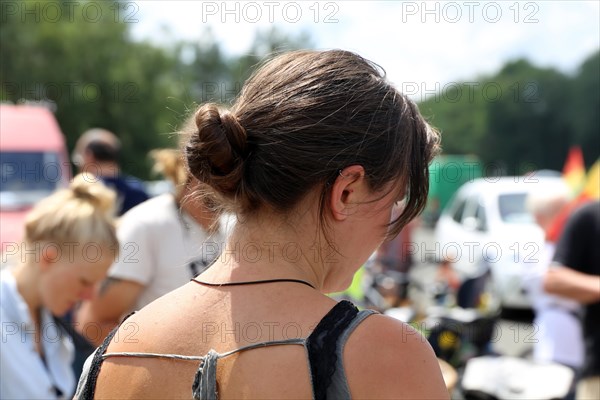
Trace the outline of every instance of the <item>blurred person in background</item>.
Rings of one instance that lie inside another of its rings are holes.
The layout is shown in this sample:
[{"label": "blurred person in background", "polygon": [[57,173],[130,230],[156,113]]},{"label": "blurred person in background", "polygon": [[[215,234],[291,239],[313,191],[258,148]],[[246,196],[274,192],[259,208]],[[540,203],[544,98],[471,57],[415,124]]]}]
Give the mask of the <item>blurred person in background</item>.
[{"label": "blurred person in background", "polygon": [[[419,219],[415,218],[403,228],[401,232],[393,239],[385,242],[381,244],[375,253],[374,264],[374,272],[383,274],[391,279],[393,291],[389,296],[390,300],[389,303],[391,307],[396,307],[400,305],[408,299],[409,273],[414,264],[413,254],[418,247],[412,240],[413,232],[419,225]],[[392,215],[393,220],[397,215]],[[397,214],[402,210],[398,210]]]},{"label": "blurred person in background", "polygon": [[121,217],[117,231],[121,246],[121,257],[109,270],[108,277],[101,285],[93,301],[82,304],[77,314],[78,326],[83,327],[90,323],[100,324],[101,334],[91,339],[98,346],[127,313],[138,310],[158,298],[184,284],[200,273],[218,256],[223,245],[223,227],[219,225],[213,207],[205,200],[189,195],[198,189],[199,182],[187,173],[184,160],[180,151],[172,149],[154,150],[151,155],[155,162],[154,169],[171,181],[175,189],[174,193],[166,193],[153,198],[135,207]]},{"label": "blurred person in background", "polygon": [[591,201],[576,209],[568,219],[557,244],[552,264],[544,276],[544,290],[549,293],[572,299],[584,305],[583,331],[585,346],[585,357],[576,391],[576,399],[600,399],[600,244],[600,201]]},{"label": "blurred person in background", "polygon": [[74,374],[71,366],[74,356],[74,348],[69,336],[57,321],[57,317],[66,314],[80,299],[91,299],[95,284],[103,280],[108,269],[119,252],[113,218],[115,194],[91,176],[77,175],[68,189],[63,189],[40,201],[26,217],[23,247],[14,265],[8,266],[0,272],[0,316],[2,327],[2,350],[0,354],[0,399],[39,399],[70,398],[74,391],[77,378]]},{"label": "blurred person in background", "polygon": [[456,296],[460,288],[461,284],[460,278],[453,266],[452,260],[456,259],[456,255],[452,254],[452,257],[443,257],[438,266],[435,276],[435,285],[432,289],[437,305],[446,305],[451,306],[456,305],[457,301]]},{"label": "blurred person in background", "polygon": [[547,191],[535,192],[529,195],[526,201],[527,208],[531,213],[539,227],[543,230],[545,237],[544,247],[536,255],[537,261],[530,261],[526,266],[526,273],[523,283],[535,311],[534,325],[537,331],[533,348],[533,360],[547,362],[557,362],[570,367],[577,372],[583,364],[584,350],[580,318],[581,306],[578,302],[568,298],[546,293],[543,288],[543,279],[553,259],[556,244],[549,232],[561,212],[569,203],[570,199],[568,187],[557,185],[554,191]]},{"label": "blurred person in background", "polygon": [[149,198],[145,190],[143,182],[131,176],[121,173],[119,165],[119,156],[121,145],[120,140],[110,131],[99,128],[93,128],[83,133],[77,142],[71,159],[81,172],[87,172],[99,178],[108,187],[116,191],[117,195],[117,215],[122,215],[130,209]]},{"label": "blurred person in background", "polygon": [[[116,213],[119,217],[135,206],[147,200],[149,197],[145,190],[143,183],[139,179],[122,173],[120,167],[119,162],[121,143],[115,134],[105,129],[99,128],[93,128],[84,132],[78,140],[72,154],[72,161],[80,171],[89,174],[99,180],[116,193]],[[77,377],[80,373],[83,363],[87,357],[96,348],[89,342],[99,335],[92,334],[91,328],[87,333],[82,331],[88,326],[77,326],[83,334],[79,334],[77,330],[72,333],[76,350],[76,356],[73,367]],[[67,327],[72,325],[73,315],[70,311],[63,319]]]}]

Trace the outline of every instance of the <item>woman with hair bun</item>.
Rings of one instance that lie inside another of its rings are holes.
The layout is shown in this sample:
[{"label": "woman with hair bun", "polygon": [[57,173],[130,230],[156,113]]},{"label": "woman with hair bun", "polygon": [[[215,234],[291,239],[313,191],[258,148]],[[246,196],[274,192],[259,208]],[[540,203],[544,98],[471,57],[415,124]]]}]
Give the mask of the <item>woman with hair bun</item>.
[{"label": "woman with hair bun", "polygon": [[113,219],[115,196],[113,192],[91,175],[77,175],[68,189],[63,189],[42,200],[30,211],[25,221],[25,233],[21,248],[13,266],[3,269],[0,275],[0,317],[2,324],[2,350],[0,354],[0,399],[46,399],[70,397],[74,392],[76,381],[71,365],[74,355],[74,348],[69,336],[54,317],[65,315],[78,301],[93,297],[95,284],[101,281],[118,253],[118,245]]},{"label": "woman with hair bun", "polygon": [[[210,189],[201,195],[215,197],[224,210],[236,214],[238,219],[222,253],[210,268],[187,284],[146,307],[126,320],[140,327],[134,344],[123,342],[124,329],[116,329],[88,360],[76,396],[80,399],[103,398],[166,398],[225,399],[242,398],[313,399],[374,398],[438,399],[448,397],[436,358],[426,340],[408,325],[369,310],[360,311],[348,301],[336,302],[325,294],[349,287],[354,273],[384,240],[393,238],[425,205],[428,189],[428,163],[437,151],[439,136],[420,115],[415,104],[388,83],[378,66],[349,51],[295,51],[274,57],[253,74],[229,111],[209,103],[196,110],[194,130],[185,149],[190,173]],[[394,206],[401,207],[397,217],[391,218]]]}]

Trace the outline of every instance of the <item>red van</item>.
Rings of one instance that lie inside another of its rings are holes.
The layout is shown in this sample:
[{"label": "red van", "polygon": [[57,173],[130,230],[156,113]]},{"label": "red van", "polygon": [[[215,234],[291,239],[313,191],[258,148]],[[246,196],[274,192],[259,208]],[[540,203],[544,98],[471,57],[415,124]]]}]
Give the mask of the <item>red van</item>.
[{"label": "red van", "polygon": [[41,106],[0,104],[0,251],[9,253],[13,252],[22,238],[24,217],[30,208],[39,200],[61,187],[66,187],[71,177],[71,170],[64,136],[51,110]]}]

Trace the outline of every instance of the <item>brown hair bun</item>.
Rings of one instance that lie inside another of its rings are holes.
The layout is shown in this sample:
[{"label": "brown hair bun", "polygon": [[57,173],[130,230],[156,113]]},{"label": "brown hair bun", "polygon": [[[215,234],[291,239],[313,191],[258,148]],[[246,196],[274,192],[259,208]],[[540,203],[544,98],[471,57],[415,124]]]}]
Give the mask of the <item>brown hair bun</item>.
[{"label": "brown hair bun", "polygon": [[228,197],[234,194],[242,179],[244,162],[246,157],[247,137],[245,129],[241,126],[236,117],[228,111],[219,109],[216,104],[205,104],[198,109],[195,116],[196,131],[192,133],[189,141],[185,149],[186,156],[190,173],[200,181],[206,183],[222,195]]}]

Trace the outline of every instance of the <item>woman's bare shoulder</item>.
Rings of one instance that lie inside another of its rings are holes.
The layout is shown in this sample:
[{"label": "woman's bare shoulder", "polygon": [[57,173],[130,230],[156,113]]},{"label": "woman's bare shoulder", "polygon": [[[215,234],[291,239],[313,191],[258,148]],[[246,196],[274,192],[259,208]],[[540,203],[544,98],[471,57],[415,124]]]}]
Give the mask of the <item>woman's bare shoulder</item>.
[{"label": "woman's bare shoulder", "polygon": [[193,328],[193,324],[188,323],[191,316],[187,309],[190,305],[188,290],[184,286],[160,298],[132,314],[121,323],[106,352],[159,352],[168,350],[172,353],[181,342],[177,338],[188,334],[187,329]]},{"label": "woman's bare shoulder", "polygon": [[189,396],[190,384],[199,365],[199,360],[176,360],[166,357],[119,356],[114,353],[153,353],[163,355],[203,356],[204,354],[198,340],[192,340],[193,334],[187,331],[195,326],[186,322],[185,308],[180,301],[185,290],[177,290],[152,303],[128,317],[118,328],[106,350],[107,357],[103,361],[96,388],[97,398],[157,398],[176,397],[180,392]]},{"label": "woman's bare shoulder", "polygon": [[353,398],[434,399],[449,399],[436,357],[427,340],[415,329],[409,325],[384,315],[376,314],[366,319],[351,335],[344,349],[344,366],[350,389]]}]

